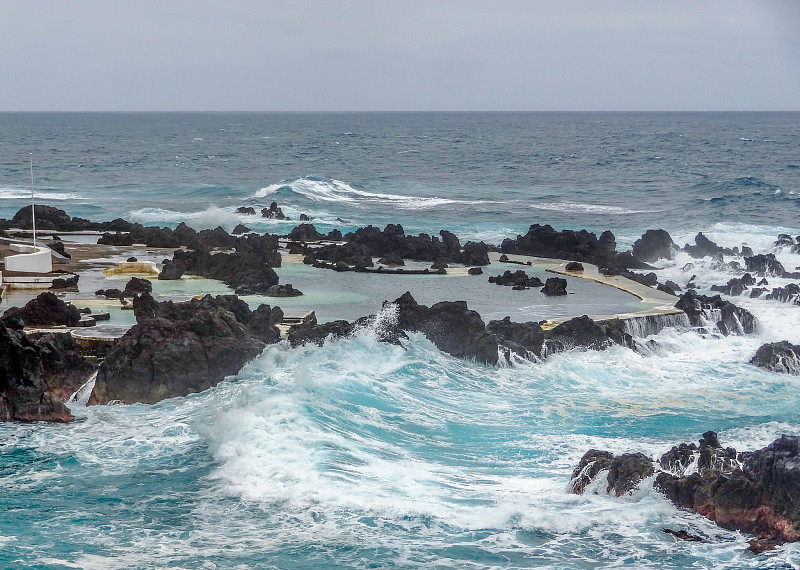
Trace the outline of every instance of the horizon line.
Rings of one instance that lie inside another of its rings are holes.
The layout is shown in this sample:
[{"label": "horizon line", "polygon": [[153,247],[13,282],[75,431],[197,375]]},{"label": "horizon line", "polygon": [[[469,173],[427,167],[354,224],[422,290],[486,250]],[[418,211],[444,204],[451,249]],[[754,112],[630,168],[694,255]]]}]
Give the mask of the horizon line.
[{"label": "horizon line", "polygon": [[427,113],[448,114],[532,114],[541,113],[562,114],[573,113],[577,114],[610,113],[642,114],[651,113],[794,113],[800,112],[799,108],[795,109],[762,110],[756,109],[722,110],[0,110],[0,114],[146,114],[150,113],[169,114],[324,114],[423,114]]}]

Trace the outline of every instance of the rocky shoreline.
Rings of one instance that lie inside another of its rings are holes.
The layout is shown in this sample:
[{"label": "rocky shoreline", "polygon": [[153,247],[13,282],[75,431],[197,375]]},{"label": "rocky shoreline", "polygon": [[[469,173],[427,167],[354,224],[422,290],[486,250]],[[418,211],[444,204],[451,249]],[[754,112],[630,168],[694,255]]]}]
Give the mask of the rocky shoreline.
[{"label": "rocky shoreline", "polygon": [[[723,448],[715,432],[709,431],[696,443],[676,445],[657,460],[638,452],[619,455],[595,449],[587,451],[573,472],[570,483],[571,492],[582,495],[590,489],[617,497],[631,494],[644,485],[651,485],[679,508],[688,509],[712,520],[723,528],[742,531],[756,536],[750,542],[750,549],[757,554],[778,545],[800,539],[800,438],[783,435],[765,448],[749,452],[738,452],[732,448]],[[670,531],[685,540],[702,540],[683,531]]]},{"label": "rocky shoreline", "polygon": [[[264,294],[287,297],[303,294],[288,284],[280,284],[274,268],[281,266],[280,239],[287,239],[289,252],[303,255],[304,264],[342,271],[393,271],[408,260],[433,264],[429,269],[408,272],[445,272],[451,263],[471,267],[469,275],[480,275],[492,251],[516,255],[572,260],[566,271],[584,272],[583,262],[597,265],[604,275],[619,275],[676,296],[674,305],[697,332],[706,335],[743,335],[755,333],[759,325],[751,313],[724,298],[697,294],[691,278],[683,287],[673,282],[658,283],[656,274],[635,273],[682,250],[694,257],[711,257],[724,264],[724,255],[742,258],[725,264],[730,269],[748,272],[714,289],[730,298],[756,286],[749,297],[763,295],[769,277],[800,278],[782,267],[772,254],[719,246],[700,233],[693,244],[679,248],[664,230],[647,230],[629,252],[617,252],[614,234],[554,230],[551,226],[532,225],[527,233],[505,241],[499,246],[461,241],[453,233],[407,235],[401,226],[390,224],[383,230],[370,226],[343,235],[336,230],[323,235],[307,222],[296,227],[284,238],[241,231],[231,235],[221,228],[197,232],[184,224],[171,228],[150,228],[120,220],[97,223],[70,217],[60,209],[36,206],[41,227],[61,231],[104,230],[99,243],[175,248],[171,259],[165,260],[159,280],[175,280],[187,274],[220,280],[236,291],[234,295],[205,296],[184,302],[157,301],[147,280],[131,279],[124,291],[104,290],[97,293],[131,299],[137,323],[116,341],[99,364],[86,356],[67,333],[25,334],[25,326],[74,326],[80,318],[79,310],[47,291],[22,307],[8,309],[0,320],[0,421],[70,422],[74,419],[64,401],[96,372],[96,380],[87,404],[153,403],[206,390],[239,371],[269,345],[281,342],[282,309],[263,304],[253,310],[237,295]],[[800,494],[798,439],[785,436],[763,450],[741,453],[721,447],[713,432],[706,432],[699,446],[682,443],[656,461],[639,453],[617,456],[605,451],[589,450],[574,471],[570,488],[575,494],[598,488],[598,477],[606,472],[604,492],[617,496],[628,494],[652,478],[657,489],[678,506],[705,515],[724,527],[754,534],[753,551],[800,539]],[[355,321],[305,322],[289,327],[285,337],[291,348],[345,336],[370,325],[379,341],[400,344],[411,333],[422,334],[440,350],[455,357],[496,365],[521,359],[536,362],[568,350],[602,350],[615,345],[646,353],[620,319],[595,320],[583,314],[552,326],[546,322],[515,322],[508,318],[486,322],[463,301],[441,301],[426,307],[407,293],[381,307],[393,318],[364,317]],[[786,342],[764,344],[750,361],[753,365],[778,373],[800,374],[800,347]],[[521,270],[488,277],[489,282],[522,290],[536,286],[546,295],[567,295],[567,281],[556,277],[543,282]],[[765,298],[800,304],[800,289],[775,288]],[[25,208],[10,221],[0,220],[0,228],[24,227]],[[682,539],[695,540],[684,531],[669,531]],[[267,213],[282,214],[276,204]]]}]

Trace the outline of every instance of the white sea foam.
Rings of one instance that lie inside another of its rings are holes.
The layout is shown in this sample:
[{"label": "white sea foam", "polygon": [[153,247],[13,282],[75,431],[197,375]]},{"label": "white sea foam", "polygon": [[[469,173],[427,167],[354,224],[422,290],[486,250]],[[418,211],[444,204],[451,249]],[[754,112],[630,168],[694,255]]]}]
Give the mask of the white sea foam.
[{"label": "white sea foam", "polygon": [[327,202],[346,203],[354,205],[361,203],[374,203],[390,205],[398,208],[413,210],[426,209],[452,205],[465,205],[492,204],[498,202],[489,200],[463,200],[435,197],[424,197],[409,195],[388,194],[372,192],[357,189],[344,182],[337,180],[322,180],[306,177],[279,184],[274,184],[263,188],[254,194],[254,198],[263,198],[274,194],[283,188],[288,188],[294,193],[316,202]]},{"label": "white sea foam", "polygon": [[[72,192],[61,192],[49,190],[43,190],[35,189],[35,195],[38,200],[55,200],[59,201],[72,200],[79,200],[83,199],[83,195]],[[30,200],[31,196],[30,189],[7,187],[0,187],[0,200],[4,199],[23,200]]]},{"label": "white sea foam", "polygon": [[[131,221],[146,224],[175,224],[183,222],[197,230],[204,229],[211,229],[221,226],[229,232],[239,223],[249,218],[234,212],[233,208],[222,208],[211,206],[204,210],[195,212],[182,212],[159,208],[147,208],[131,211],[125,218]],[[254,216],[249,216],[250,220]]]},{"label": "white sea foam", "polygon": [[553,202],[533,203],[528,206],[534,209],[549,211],[555,211],[602,214],[611,215],[624,215],[648,213],[654,213],[658,210],[650,210],[632,209],[614,206],[563,201],[565,202]]}]

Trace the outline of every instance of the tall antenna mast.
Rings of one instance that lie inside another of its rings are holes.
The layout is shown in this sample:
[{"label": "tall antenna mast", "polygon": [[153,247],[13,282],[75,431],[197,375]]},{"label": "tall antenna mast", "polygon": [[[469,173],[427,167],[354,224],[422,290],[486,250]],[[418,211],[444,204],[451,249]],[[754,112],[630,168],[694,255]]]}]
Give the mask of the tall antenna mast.
[{"label": "tall antenna mast", "polygon": [[31,187],[32,215],[33,242],[33,247],[36,248],[36,233],[35,212],[34,189],[34,183],[33,166],[32,153],[30,153],[30,165]]}]

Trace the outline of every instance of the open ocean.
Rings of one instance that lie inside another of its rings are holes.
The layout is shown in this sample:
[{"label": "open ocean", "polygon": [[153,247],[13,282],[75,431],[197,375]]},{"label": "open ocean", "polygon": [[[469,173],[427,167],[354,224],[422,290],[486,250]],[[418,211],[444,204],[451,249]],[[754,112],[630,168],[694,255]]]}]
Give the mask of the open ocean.
[{"label": "open ocean", "polygon": [[[757,557],[746,550],[749,536],[723,530],[700,516],[681,511],[650,488],[627,498],[567,494],[570,473],[588,448],[661,454],[677,443],[696,441],[705,430],[718,430],[722,444],[743,451],[762,447],[783,433],[800,436],[800,377],[768,373],[747,363],[761,343],[784,340],[800,344],[800,306],[739,297],[733,301],[757,315],[760,332],[747,337],[703,337],[691,331],[665,330],[655,337],[661,348],[646,357],[624,348],[559,354],[546,361],[495,368],[449,357],[415,334],[405,348],[378,343],[370,332],[294,351],[274,344],[236,376],[206,392],[153,405],[71,407],[79,421],[69,425],[0,424],[0,568],[476,568],[800,568],[800,545],[791,544]],[[29,156],[33,153],[38,201],[98,221],[121,217],[144,224],[232,229],[240,221],[258,232],[287,233],[305,212],[320,231],[399,223],[411,233],[451,230],[461,238],[498,243],[540,222],[562,229],[611,230],[624,250],[647,229],[665,228],[681,246],[701,231],[725,248],[749,244],[757,253],[773,251],[790,272],[800,265],[800,256],[772,247],[779,232],[800,235],[800,113],[50,114],[0,114],[0,217],[9,218],[29,201]],[[694,272],[702,291],[740,275],[680,253],[674,261],[660,261],[659,277],[684,284]],[[237,206],[266,207],[275,200],[293,221],[283,222],[235,214]],[[706,543],[680,542],[661,531],[667,527],[704,535]]]}]

